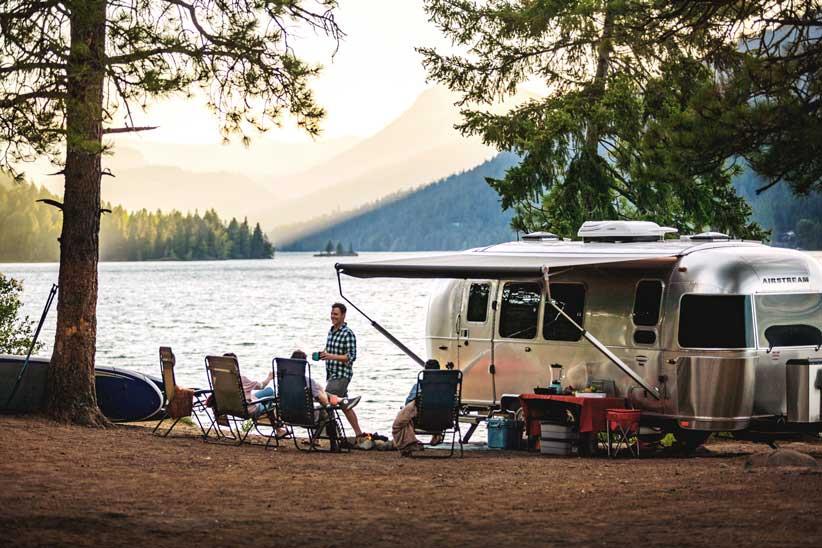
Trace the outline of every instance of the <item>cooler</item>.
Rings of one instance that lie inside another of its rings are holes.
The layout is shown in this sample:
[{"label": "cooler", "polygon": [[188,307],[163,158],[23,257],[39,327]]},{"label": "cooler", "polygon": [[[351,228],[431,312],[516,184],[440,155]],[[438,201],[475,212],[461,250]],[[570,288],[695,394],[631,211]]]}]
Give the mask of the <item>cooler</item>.
[{"label": "cooler", "polygon": [[487,444],[489,448],[504,449],[517,449],[519,445],[520,433],[519,423],[515,419],[502,417],[493,417],[487,420],[487,434],[488,440]]}]

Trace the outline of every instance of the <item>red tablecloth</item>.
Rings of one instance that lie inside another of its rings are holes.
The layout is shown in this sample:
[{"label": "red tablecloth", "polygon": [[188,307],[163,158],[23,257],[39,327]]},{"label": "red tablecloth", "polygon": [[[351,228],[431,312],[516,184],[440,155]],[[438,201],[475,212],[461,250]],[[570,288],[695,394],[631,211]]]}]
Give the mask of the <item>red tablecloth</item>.
[{"label": "red tablecloth", "polygon": [[566,395],[553,395],[521,394],[519,397],[521,402],[527,435],[540,436],[540,426],[539,421],[544,419],[548,415],[547,410],[553,405],[575,406],[579,432],[598,432],[606,430],[606,410],[613,408],[625,408],[625,399],[614,397],[581,397]]}]

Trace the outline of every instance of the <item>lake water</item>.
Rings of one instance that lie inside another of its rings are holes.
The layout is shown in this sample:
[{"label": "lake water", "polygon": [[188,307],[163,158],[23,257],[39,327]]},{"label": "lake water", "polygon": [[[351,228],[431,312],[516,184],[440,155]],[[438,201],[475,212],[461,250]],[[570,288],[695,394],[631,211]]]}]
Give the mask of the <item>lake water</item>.
[{"label": "lake water", "polygon": [[[159,376],[158,346],[171,345],[177,357],[177,381],[184,386],[207,386],[203,361],[206,354],[237,353],[243,375],[262,380],[270,369],[273,356],[288,356],[297,347],[309,353],[323,349],[329,324],[330,303],[340,300],[333,258],[320,258],[304,253],[278,253],[274,260],[255,261],[100,263],[99,276],[97,363],[127,368]],[[364,395],[357,409],[363,430],[389,433],[391,424],[420,368],[370,326],[369,322],[350,307],[347,321],[358,337],[358,357],[349,393]],[[346,296],[423,358],[425,315],[431,280],[362,279],[343,278],[343,288]],[[38,321],[51,285],[57,281],[58,264],[0,264],[0,272],[24,281],[24,313]],[[55,302],[39,339],[45,343],[41,355],[51,355],[56,317]],[[351,261],[393,257],[398,254],[365,253]],[[317,379],[324,380],[324,367],[320,363],[311,372]],[[814,257],[822,258],[822,252],[813,252]],[[482,440],[482,431],[474,439]]]},{"label": "lake water", "polygon": [[[334,263],[340,259],[315,257],[304,253],[278,253],[274,260],[242,261],[100,263],[99,272],[97,364],[128,368],[155,376],[159,375],[158,346],[171,345],[177,357],[176,375],[179,385],[207,386],[203,356],[231,352],[237,354],[242,374],[261,381],[270,369],[273,356],[289,356],[296,347],[308,352],[323,350],[329,326],[330,304],[340,299]],[[415,380],[419,367],[375,330],[365,318],[350,307],[346,320],[358,338],[358,356],[349,393],[364,395],[356,410],[364,430],[389,434],[393,418]],[[361,280],[344,277],[342,286],[347,297],[423,357],[425,316],[430,281],[424,280]],[[57,281],[58,264],[0,264],[0,272],[24,282],[24,313],[38,321],[50,288]],[[56,319],[56,301],[39,338],[45,345],[40,355],[51,355]],[[372,260],[397,254],[365,253],[345,261]],[[312,368],[312,376],[324,382],[324,364]]]}]

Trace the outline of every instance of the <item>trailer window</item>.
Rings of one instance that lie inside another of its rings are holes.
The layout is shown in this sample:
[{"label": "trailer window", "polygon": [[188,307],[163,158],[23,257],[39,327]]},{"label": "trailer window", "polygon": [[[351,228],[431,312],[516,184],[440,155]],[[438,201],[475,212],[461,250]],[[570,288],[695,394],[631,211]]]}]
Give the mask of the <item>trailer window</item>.
[{"label": "trailer window", "polygon": [[472,322],[485,322],[487,318],[487,311],[490,285],[486,283],[480,284],[475,283],[470,285],[469,296],[467,307],[467,321]]},{"label": "trailer window", "polygon": [[[550,288],[551,296],[568,316],[583,327],[584,319],[585,287],[580,284],[573,284],[551,283]],[[543,325],[543,337],[547,340],[570,341],[578,341],[582,335],[579,329],[572,325],[565,317],[561,316],[551,303],[546,303]]]},{"label": "trailer window", "polygon": [[759,345],[765,348],[776,346],[818,346],[820,341],[822,324],[822,294],[816,293],[756,295],[754,299],[756,311]]},{"label": "trailer window", "polygon": [[633,320],[635,325],[640,326],[656,326],[659,320],[662,291],[663,287],[661,281],[657,280],[644,280],[637,283],[633,312]]},{"label": "trailer window", "polygon": [[684,295],[681,301],[678,338],[680,346],[684,348],[747,348],[754,347],[750,296],[740,295],[692,295]]},{"label": "trailer window", "polygon": [[499,333],[501,337],[524,339],[532,339],[536,336],[539,306],[541,298],[540,286],[535,283],[506,283],[503,290],[501,305]]}]

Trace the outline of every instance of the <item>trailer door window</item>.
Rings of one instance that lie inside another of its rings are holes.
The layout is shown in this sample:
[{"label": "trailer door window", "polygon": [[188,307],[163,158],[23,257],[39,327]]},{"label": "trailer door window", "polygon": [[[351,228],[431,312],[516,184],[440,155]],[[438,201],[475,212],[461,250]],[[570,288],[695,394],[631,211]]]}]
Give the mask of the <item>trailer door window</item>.
[{"label": "trailer door window", "polygon": [[539,284],[533,283],[506,283],[503,289],[501,303],[499,333],[501,337],[524,339],[532,339],[536,337],[539,306],[541,298],[541,292]]},{"label": "trailer door window", "polygon": [[[584,322],[585,287],[580,284],[551,283],[550,288],[551,296],[568,316],[582,327]],[[569,341],[578,341],[582,336],[581,332],[556,310],[551,303],[546,303],[543,324],[543,336],[546,340]]]},{"label": "trailer door window", "polygon": [[749,348],[754,346],[752,311],[750,296],[740,295],[702,295],[690,294],[682,297],[680,311],[678,339],[680,347],[687,348]]},{"label": "trailer door window", "polygon": [[794,346],[819,346],[822,335],[822,294],[816,293],[756,295],[755,300],[759,345],[764,348]]},{"label": "trailer door window", "polygon": [[490,284],[484,283],[474,283],[470,285],[469,296],[467,307],[467,321],[472,322],[479,322],[484,323],[487,318],[487,313],[489,294],[489,290]]},{"label": "trailer door window", "polygon": [[635,325],[640,326],[656,326],[659,320],[662,291],[663,287],[661,281],[657,280],[644,280],[637,283],[633,312],[633,320]]}]

